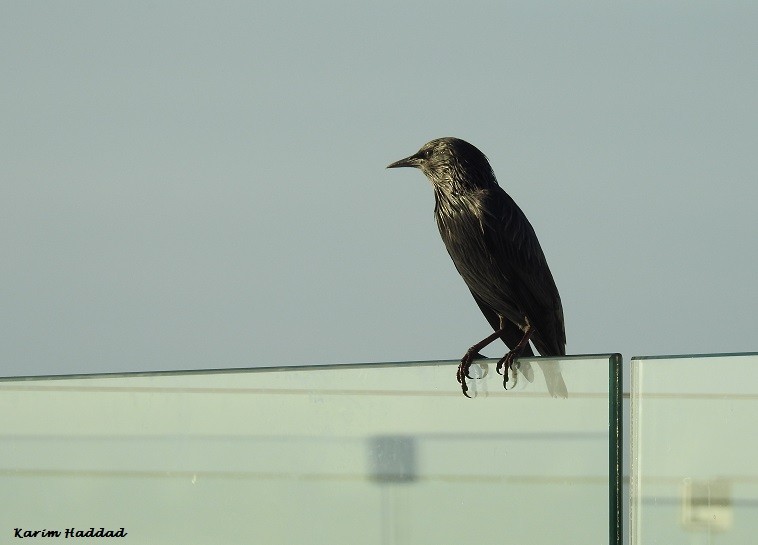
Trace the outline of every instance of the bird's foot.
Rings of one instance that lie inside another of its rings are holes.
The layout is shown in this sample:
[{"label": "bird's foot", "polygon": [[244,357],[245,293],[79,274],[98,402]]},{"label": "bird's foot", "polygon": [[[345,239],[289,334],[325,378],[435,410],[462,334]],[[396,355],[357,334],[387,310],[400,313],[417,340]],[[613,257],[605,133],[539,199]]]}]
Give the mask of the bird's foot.
[{"label": "bird's foot", "polygon": [[471,398],[468,394],[468,386],[466,383],[466,378],[472,379],[469,373],[470,368],[474,361],[474,360],[483,358],[473,346],[472,348],[468,350],[462,359],[457,371],[457,380],[462,388],[462,392],[465,396]]},{"label": "bird's foot", "polygon": [[507,389],[507,383],[509,379],[509,370],[513,372],[515,377],[516,370],[515,363],[517,355],[516,350],[511,350],[502,358],[498,362],[496,367],[496,371],[500,374],[504,376],[503,384],[505,389]]}]

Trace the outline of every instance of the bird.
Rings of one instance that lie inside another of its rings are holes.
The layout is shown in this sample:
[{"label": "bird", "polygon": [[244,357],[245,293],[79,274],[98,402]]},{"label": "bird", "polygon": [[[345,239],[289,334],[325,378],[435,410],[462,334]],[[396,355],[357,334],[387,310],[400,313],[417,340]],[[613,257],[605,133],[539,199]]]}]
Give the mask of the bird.
[{"label": "bird", "polygon": [[[504,387],[507,387],[509,369],[515,372],[515,360],[521,356],[534,356],[529,341],[542,356],[556,357],[565,355],[566,336],[563,310],[560,295],[535,231],[523,211],[500,186],[486,156],[475,146],[459,138],[445,137],[429,141],[414,154],[389,164],[387,168],[411,167],[419,169],[431,182],[435,199],[434,215],[442,240],[456,268],[494,332],[469,348],[461,360],[456,375],[464,396],[470,397],[466,378],[471,378],[469,370],[475,359],[481,358],[479,351],[499,338],[508,346],[508,352],[499,360],[496,369],[504,375]],[[555,397],[567,397],[566,386],[557,364],[541,363],[549,392]]]}]

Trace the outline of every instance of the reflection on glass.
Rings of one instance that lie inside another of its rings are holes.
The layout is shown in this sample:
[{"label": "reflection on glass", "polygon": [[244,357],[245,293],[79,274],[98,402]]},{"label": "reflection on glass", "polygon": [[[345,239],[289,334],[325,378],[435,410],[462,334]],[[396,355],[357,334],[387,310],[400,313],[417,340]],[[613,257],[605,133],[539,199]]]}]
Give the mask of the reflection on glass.
[{"label": "reflection on glass", "polygon": [[756,434],[758,421],[758,354],[737,355],[641,358],[632,358],[632,544],[667,544],[716,543],[720,545],[754,543],[758,534],[758,463],[758,440]]},{"label": "reflection on glass", "polygon": [[0,381],[0,453],[0,498],[6,535],[9,530],[124,529],[130,543],[245,543],[325,543],[396,544],[527,543],[531,544],[606,543],[613,533],[608,498],[615,471],[609,472],[609,406],[620,363],[616,355],[557,359],[568,388],[568,398],[552,398],[538,366],[531,382],[522,380],[506,392],[490,360],[483,378],[470,381],[478,396],[464,399],[455,380],[456,362],[443,362],[240,370]]}]

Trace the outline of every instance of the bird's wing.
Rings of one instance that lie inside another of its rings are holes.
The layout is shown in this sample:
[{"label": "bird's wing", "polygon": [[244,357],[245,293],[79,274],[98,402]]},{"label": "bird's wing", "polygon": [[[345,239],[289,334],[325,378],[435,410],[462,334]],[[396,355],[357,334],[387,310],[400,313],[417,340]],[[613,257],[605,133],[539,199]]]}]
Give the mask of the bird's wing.
[{"label": "bird's wing", "polygon": [[488,212],[482,217],[485,244],[510,285],[511,295],[537,331],[531,339],[541,354],[553,356],[565,354],[565,334],[563,312],[559,294],[545,257],[533,228],[524,214],[518,206],[500,187],[489,192],[483,197],[486,201],[482,209]]}]

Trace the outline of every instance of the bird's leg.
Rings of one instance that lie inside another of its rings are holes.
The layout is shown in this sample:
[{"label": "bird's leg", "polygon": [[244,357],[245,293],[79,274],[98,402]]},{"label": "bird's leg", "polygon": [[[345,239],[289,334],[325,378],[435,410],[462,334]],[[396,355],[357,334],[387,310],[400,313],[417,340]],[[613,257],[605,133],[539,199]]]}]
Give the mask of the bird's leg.
[{"label": "bird's leg", "polygon": [[502,328],[481,341],[470,347],[462,359],[457,371],[457,381],[461,384],[463,394],[467,397],[471,397],[467,394],[468,388],[466,382],[466,378],[470,378],[469,371],[471,365],[475,359],[479,356],[478,352],[482,349],[498,339],[503,332]]},{"label": "bird's leg", "polygon": [[[504,387],[507,389],[506,385],[509,378],[509,369],[512,369],[512,366],[515,360],[521,353],[527,345],[530,337],[534,330],[531,325],[528,325],[524,332],[524,335],[517,345],[505,355],[502,359],[498,361],[496,368],[497,372],[499,373],[504,375]],[[504,371],[501,373],[501,369]]]}]

